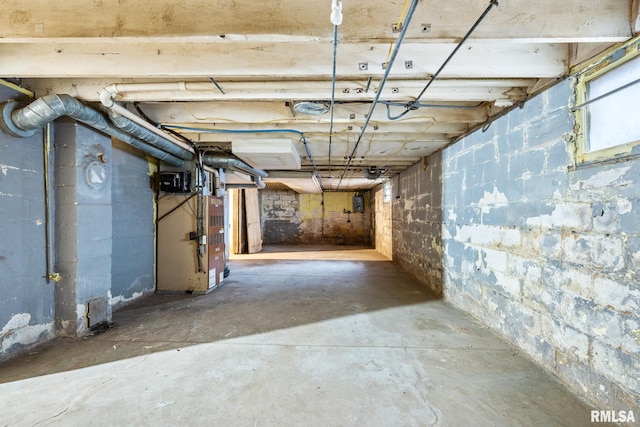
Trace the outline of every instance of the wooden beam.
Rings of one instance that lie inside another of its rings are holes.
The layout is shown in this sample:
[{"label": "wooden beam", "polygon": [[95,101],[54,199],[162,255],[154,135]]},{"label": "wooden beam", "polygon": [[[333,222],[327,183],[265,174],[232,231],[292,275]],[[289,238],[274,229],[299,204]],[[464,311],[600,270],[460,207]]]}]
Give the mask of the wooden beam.
[{"label": "wooden beam", "polygon": [[[0,39],[23,37],[184,37],[189,36],[225,39],[243,38],[250,40],[256,36],[269,36],[274,42],[299,37],[331,40],[333,28],[329,21],[331,2],[312,0],[227,1],[187,0],[178,3],[168,0],[103,0],[91,2],[84,0],[68,0],[57,2],[46,0],[3,0],[4,13],[0,14]],[[511,0],[500,2],[499,8],[493,10],[473,34],[476,39],[493,39],[544,40],[551,42],[584,41],[619,41],[629,37],[629,12],[632,0],[565,0],[560,3],[556,0]],[[414,15],[413,24],[407,32],[407,39],[432,40],[458,40],[478,18],[488,2],[444,2],[440,0],[424,0]],[[340,28],[340,39],[345,42],[372,40],[386,43],[393,42],[397,36],[392,30],[392,24],[397,22],[402,10],[402,2],[351,0],[343,3],[344,23]]]},{"label": "wooden beam", "polygon": [[631,13],[630,22],[632,31],[634,35],[638,34],[640,31],[640,0],[633,0],[631,7]]},{"label": "wooden beam", "polygon": [[[117,79],[128,78],[163,78],[208,80],[212,75],[221,80],[331,80],[332,45],[325,43],[224,43],[220,44],[196,43],[145,44],[104,42],[98,39],[83,43],[41,44],[28,45],[7,43],[0,44],[0,67],[0,75],[16,76],[26,78],[81,78],[85,77]],[[567,70],[566,60],[567,50],[563,44],[539,44],[469,43],[448,65],[441,74],[441,78],[548,78],[560,76]],[[405,43],[400,51],[391,74],[394,79],[415,79],[422,80],[435,73],[456,45],[448,43],[419,44]],[[337,74],[345,80],[373,78],[380,79],[385,71],[381,65],[387,60],[389,45],[368,43],[360,44],[341,44],[337,64]],[[366,71],[360,64],[367,64]]]}]

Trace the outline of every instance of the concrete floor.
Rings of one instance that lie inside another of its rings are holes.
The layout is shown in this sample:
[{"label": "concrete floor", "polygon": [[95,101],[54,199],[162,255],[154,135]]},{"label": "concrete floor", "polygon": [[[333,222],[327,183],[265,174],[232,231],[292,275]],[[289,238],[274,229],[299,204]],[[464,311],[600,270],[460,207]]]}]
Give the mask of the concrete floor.
[{"label": "concrete floor", "polygon": [[220,289],[205,296],[151,295],[113,314],[116,327],[82,340],[57,339],[0,366],[0,426],[90,425],[95,426],[175,426],[179,425],[244,426],[578,426],[589,425],[591,408],[564,388],[560,383],[477,322],[429,294],[421,285],[372,249],[346,247],[269,247],[261,254],[236,257],[230,262],[231,274]]}]

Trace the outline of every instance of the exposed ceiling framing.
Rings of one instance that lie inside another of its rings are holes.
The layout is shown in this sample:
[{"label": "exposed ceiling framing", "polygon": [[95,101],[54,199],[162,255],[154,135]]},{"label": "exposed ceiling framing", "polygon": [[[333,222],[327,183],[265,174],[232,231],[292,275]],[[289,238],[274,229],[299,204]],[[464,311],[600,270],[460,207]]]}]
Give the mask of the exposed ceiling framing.
[{"label": "exposed ceiling framing", "polygon": [[[67,0],[63,2],[6,0],[0,18],[0,77],[19,78],[39,96],[51,93],[65,93],[87,102],[97,102],[102,89],[115,83],[123,86],[115,99],[131,107],[134,102],[154,121],[168,125],[207,129],[252,131],[290,129],[303,133],[325,190],[370,188],[486,122],[499,113],[568,74],[569,69],[615,43],[632,38],[638,24],[638,0],[500,0],[420,100],[422,107],[397,120],[388,119],[414,100],[490,2],[462,0],[443,1],[423,0],[418,4],[379,100],[354,157],[349,159],[383,77],[392,50],[410,2],[343,0],[343,23],[338,27],[335,103],[331,155],[329,159],[330,113],[312,117],[296,113],[291,107],[296,101],[330,102],[332,93],[333,47],[334,26],[330,21],[331,0],[261,1]],[[199,144],[229,147],[238,134],[180,131]],[[248,139],[294,138],[304,172],[314,169],[299,134],[246,133]],[[362,170],[376,166],[384,172],[377,180],[366,179]]]}]

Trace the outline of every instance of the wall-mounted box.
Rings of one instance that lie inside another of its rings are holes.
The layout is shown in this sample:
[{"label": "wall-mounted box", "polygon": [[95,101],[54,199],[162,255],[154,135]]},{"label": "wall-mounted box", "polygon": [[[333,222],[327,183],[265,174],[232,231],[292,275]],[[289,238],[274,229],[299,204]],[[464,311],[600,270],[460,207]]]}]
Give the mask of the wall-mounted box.
[{"label": "wall-mounted box", "polygon": [[160,173],[160,191],[168,193],[189,193],[191,190],[191,173],[186,171],[164,171]]}]

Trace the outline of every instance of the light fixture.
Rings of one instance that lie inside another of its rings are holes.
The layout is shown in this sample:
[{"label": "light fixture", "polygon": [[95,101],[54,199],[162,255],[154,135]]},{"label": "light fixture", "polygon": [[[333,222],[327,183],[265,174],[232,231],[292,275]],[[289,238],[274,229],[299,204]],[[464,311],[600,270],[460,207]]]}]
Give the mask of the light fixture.
[{"label": "light fixture", "polygon": [[381,174],[387,171],[383,168],[379,168],[375,166],[371,166],[363,169],[363,173],[366,179],[373,180],[380,178]]},{"label": "light fixture", "polygon": [[332,9],[330,17],[331,22],[336,26],[341,24],[342,22],[343,17],[342,12],[342,1],[338,0],[332,0]]},{"label": "light fixture", "polygon": [[330,110],[327,104],[322,102],[306,101],[301,101],[299,102],[295,102],[292,107],[295,112],[306,115],[320,115],[324,114]]}]

